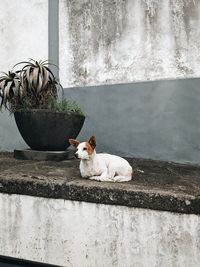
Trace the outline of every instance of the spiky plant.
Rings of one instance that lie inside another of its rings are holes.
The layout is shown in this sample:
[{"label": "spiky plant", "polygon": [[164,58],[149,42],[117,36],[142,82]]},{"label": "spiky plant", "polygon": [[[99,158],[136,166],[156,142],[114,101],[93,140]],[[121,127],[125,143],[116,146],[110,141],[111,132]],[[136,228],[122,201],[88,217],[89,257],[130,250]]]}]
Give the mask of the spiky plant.
[{"label": "spiky plant", "polygon": [[58,95],[58,90],[62,87],[58,80],[56,78],[51,70],[48,66],[51,65],[55,65],[50,63],[47,60],[43,61],[38,61],[31,59],[29,60],[31,61],[24,61],[20,62],[14,66],[14,67],[21,64],[25,64],[22,69],[21,68],[20,74],[22,85],[22,86],[26,92],[29,98],[32,108],[47,108],[48,106],[49,99],[52,98],[56,99]]},{"label": "spiky plant", "polygon": [[2,74],[4,75],[0,76],[0,95],[1,99],[0,108],[1,110],[3,106],[4,107],[9,110],[12,111],[13,107],[16,105],[20,105],[21,99],[22,99],[23,91],[21,84],[20,76],[16,73],[18,72],[10,72],[10,71],[7,73],[3,72]]},{"label": "spiky plant", "polygon": [[13,69],[20,65],[24,64],[21,70],[4,73],[0,78],[0,92],[1,102],[0,107],[4,107],[12,112],[23,109],[44,109],[48,108],[49,99],[57,99],[58,93],[59,88],[63,88],[59,82],[55,77],[53,73],[49,67],[50,64],[47,60],[43,61],[38,61],[31,59],[28,61],[23,61],[16,64]]}]

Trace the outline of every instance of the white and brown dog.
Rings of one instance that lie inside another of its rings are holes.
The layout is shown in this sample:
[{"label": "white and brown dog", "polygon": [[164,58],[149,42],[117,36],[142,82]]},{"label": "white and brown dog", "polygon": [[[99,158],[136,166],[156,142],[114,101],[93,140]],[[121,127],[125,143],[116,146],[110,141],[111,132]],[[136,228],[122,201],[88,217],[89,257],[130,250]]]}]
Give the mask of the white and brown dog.
[{"label": "white and brown dog", "polygon": [[124,159],[118,156],[107,154],[102,153],[98,155],[95,150],[96,144],[96,139],[93,135],[88,141],[79,143],[81,142],[73,139],[69,139],[69,143],[78,149],[75,155],[77,158],[81,159],[80,164],[80,173],[83,178],[87,178],[93,180],[101,181],[116,182],[121,182],[130,181],[132,178],[132,172],[133,174],[132,168],[128,162]]}]

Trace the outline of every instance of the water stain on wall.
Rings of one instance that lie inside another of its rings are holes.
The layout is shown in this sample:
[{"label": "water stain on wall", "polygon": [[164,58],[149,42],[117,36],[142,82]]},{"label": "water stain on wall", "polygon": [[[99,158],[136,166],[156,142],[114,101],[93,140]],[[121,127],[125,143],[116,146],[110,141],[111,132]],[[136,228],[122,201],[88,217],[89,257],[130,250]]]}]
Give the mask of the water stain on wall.
[{"label": "water stain on wall", "polygon": [[[103,84],[151,80],[170,78],[195,77],[200,76],[200,31],[198,26],[200,22],[200,2],[196,0],[127,0],[62,0],[60,9],[61,17],[67,16],[67,26],[62,39],[60,46],[69,50],[70,60],[68,60],[70,72],[65,74],[61,78],[67,81],[67,85],[82,85]],[[61,58],[61,65],[66,63]]]},{"label": "water stain on wall", "polygon": [[117,41],[117,39],[121,36],[126,25],[126,2],[128,1],[120,0],[113,1],[107,0],[93,1],[89,0],[83,1],[67,1],[68,9],[70,42],[73,59],[72,66],[74,77],[74,83],[81,83],[85,84],[91,75],[90,68],[90,58],[94,58],[103,51],[105,54],[102,59],[104,63],[103,64],[108,67],[112,67],[112,62],[110,62],[109,53],[111,53],[111,47],[112,43]]},{"label": "water stain on wall", "polygon": [[200,217],[196,215],[181,214],[120,206],[99,204],[58,199],[53,199],[11,194],[0,194],[0,249],[2,255],[49,263],[64,266],[93,266],[97,267],[118,266],[135,266],[139,267],[154,266],[164,267],[173,266],[194,267],[199,266],[200,258]]}]

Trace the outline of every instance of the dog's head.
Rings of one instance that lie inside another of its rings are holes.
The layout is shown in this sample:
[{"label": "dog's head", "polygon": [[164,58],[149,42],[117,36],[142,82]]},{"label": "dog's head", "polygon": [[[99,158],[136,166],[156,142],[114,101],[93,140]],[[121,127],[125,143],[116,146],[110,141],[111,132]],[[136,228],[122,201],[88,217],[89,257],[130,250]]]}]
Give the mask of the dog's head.
[{"label": "dog's head", "polygon": [[92,136],[88,141],[84,142],[80,142],[74,139],[69,139],[69,143],[74,146],[77,150],[75,154],[76,157],[83,160],[87,160],[91,158],[95,150],[96,144],[96,137],[94,136]]}]

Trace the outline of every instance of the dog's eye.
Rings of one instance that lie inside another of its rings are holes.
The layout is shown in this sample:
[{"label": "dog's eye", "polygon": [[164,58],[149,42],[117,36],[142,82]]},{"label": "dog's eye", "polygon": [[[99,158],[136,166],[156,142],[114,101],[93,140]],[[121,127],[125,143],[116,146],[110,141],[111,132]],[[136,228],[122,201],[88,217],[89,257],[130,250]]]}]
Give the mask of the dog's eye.
[{"label": "dog's eye", "polygon": [[82,149],[84,150],[84,151],[88,149],[86,147]]}]

